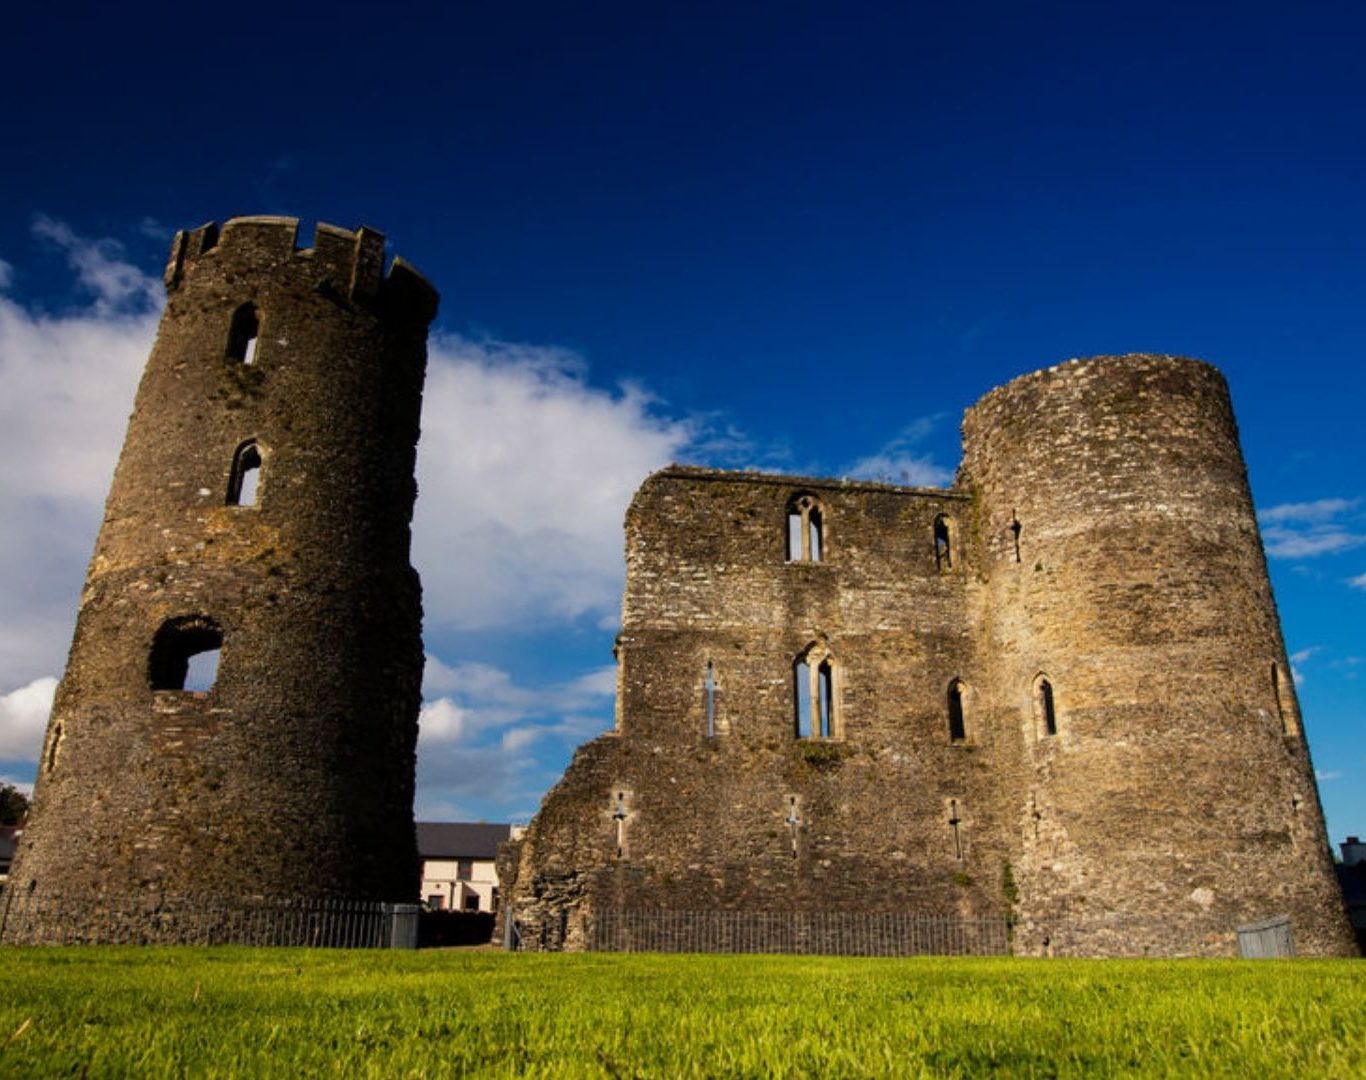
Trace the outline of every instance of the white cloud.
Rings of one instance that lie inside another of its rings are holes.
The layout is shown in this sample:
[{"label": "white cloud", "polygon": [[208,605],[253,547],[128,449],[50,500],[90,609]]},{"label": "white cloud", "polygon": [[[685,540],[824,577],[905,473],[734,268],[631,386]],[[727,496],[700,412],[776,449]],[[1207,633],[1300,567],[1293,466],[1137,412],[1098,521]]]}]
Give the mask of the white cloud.
[{"label": "white cloud", "polygon": [[42,226],[60,239],[71,262],[87,267],[96,298],[90,307],[56,317],[32,312],[0,295],[0,488],[5,494],[5,522],[0,534],[0,594],[6,598],[6,617],[0,621],[0,691],[61,667],[71,632],[75,607],[136,386],[155,331],[157,315],[143,304],[157,283],[130,264],[114,264],[108,248],[82,241],[63,226],[50,223]]},{"label": "white cloud", "polygon": [[631,496],[646,474],[678,457],[699,433],[693,422],[656,416],[649,395],[629,385],[611,393],[587,385],[580,360],[561,349],[437,336],[432,344],[418,461],[419,498],[414,521],[414,560],[422,576],[429,626],[466,629],[616,615],[622,582],[622,519]]},{"label": "white cloud", "polygon": [[901,430],[895,437],[874,453],[861,458],[839,470],[841,474],[853,478],[914,487],[943,487],[951,484],[954,478],[954,470],[937,463],[931,454],[917,448],[931,435],[942,417],[936,416],[918,418]]},{"label": "white cloud", "polygon": [[1343,552],[1366,544],[1366,526],[1359,511],[1361,499],[1330,498],[1307,502],[1282,504],[1259,511],[1258,515],[1268,556],[1275,558],[1301,559]]},{"label": "white cloud", "polygon": [[12,265],[0,258],[0,291],[7,288],[13,283],[13,269]]},{"label": "white cloud", "polygon": [[51,676],[44,676],[0,697],[0,760],[36,761],[40,752],[58,680]]},{"label": "white cloud", "polygon": [[1282,504],[1258,512],[1258,519],[1265,524],[1270,524],[1287,522],[1320,523],[1329,521],[1358,506],[1360,499],[1330,498],[1307,502]]},{"label": "white cloud", "polygon": [[1366,572],[1348,580],[1349,586],[1359,589],[1366,590]]},{"label": "white cloud", "polygon": [[423,705],[418,752],[418,814],[424,818],[469,816],[466,805],[498,806],[503,817],[527,818],[559,769],[546,768],[545,760],[560,761],[575,745],[611,727],[616,674],[614,665],[595,669],[565,681],[541,687],[521,686],[506,670],[487,664],[469,662],[449,665],[429,654],[423,688],[429,695],[438,686],[442,696]]},{"label": "white cloud", "polygon": [[1330,770],[1326,771],[1320,770],[1316,770],[1316,777],[1319,782],[1330,782],[1339,779],[1343,774],[1341,770]]},{"label": "white cloud", "polygon": [[40,215],[34,220],[33,233],[54,245],[65,254],[69,265],[77,274],[78,282],[92,294],[96,313],[109,314],[135,309],[160,309],[163,297],[161,281],[123,259],[123,247],[112,239],[93,240],[79,236],[65,223]]}]

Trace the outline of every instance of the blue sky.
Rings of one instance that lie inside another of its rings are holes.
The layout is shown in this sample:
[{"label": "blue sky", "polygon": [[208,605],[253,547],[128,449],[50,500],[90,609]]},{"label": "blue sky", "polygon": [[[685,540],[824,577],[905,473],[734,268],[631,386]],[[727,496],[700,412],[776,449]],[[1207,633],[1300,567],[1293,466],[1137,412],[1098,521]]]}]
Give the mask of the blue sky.
[{"label": "blue sky", "polygon": [[249,212],[377,227],[442,290],[425,412],[415,551],[427,590],[428,700],[420,758],[419,811],[424,817],[527,818],[578,742],[611,723],[611,646],[621,581],[621,513],[639,479],[667,460],[944,483],[957,465],[961,410],[1008,378],[1074,356],[1141,350],[1201,356],[1229,377],[1333,839],[1366,832],[1366,486],[1362,466],[1366,252],[1366,9],[1351,5],[625,4],[332,5],[324,16],[281,5],[212,20],[189,4],[69,12],[30,4],[8,13],[0,92],[8,105],[0,197],[0,776],[28,779],[136,380],[155,326],[159,271],[171,230]]}]

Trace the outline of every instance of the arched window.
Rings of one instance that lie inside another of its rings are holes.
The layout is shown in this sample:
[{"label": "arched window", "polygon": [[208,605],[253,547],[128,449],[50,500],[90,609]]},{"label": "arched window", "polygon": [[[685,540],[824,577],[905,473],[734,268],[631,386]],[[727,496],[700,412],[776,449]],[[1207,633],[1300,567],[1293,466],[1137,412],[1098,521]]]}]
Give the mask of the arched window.
[{"label": "arched window", "polygon": [[946,516],[941,514],[934,519],[933,532],[935,551],[936,566],[940,573],[953,569],[952,541],[950,521]]},{"label": "arched window", "polygon": [[786,520],[787,561],[821,562],[823,558],[824,544],[823,517],[819,501],[811,494],[800,494],[792,498],[788,504]]},{"label": "arched window", "polygon": [[795,733],[798,738],[831,739],[839,736],[836,709],[836,679],[833,659],[813,647],[794,662],[794,703]]},{"label": "arched window", "polygon": [[259,315],[254,304],[246,303],[237,308],[232,317],[229,333],[226,354],[228,360],[248,365],[254,364],[260,325]]},{"label": "arched window", "polygon": [[1034,687],[1034,702],[1038,733],[1042,736],[1049,737],[1056,735],[1058,730],[1055,696],[1053,687],[1049,679],[1041,674],[1036,679]]},{"label": "arched window", "polygon": [[254,506],[257,498],[263,462],[261,452],[256,440],[252,439],[241,444],[234,453],[226,499],[226,504],[230,506]]},{"label": "arched window", "polygon": [[149,661],[149,682],[152,690],[180,690],[202,692],[210,690],[216,680],[219,656],[223,643],[223,633],[215,621],[203,615],[193,615],[166,620],[154,635]]},{"label": "arched window", "polygon": [[947,694],[947,706],[949,730],[949,737],[952,742],[964,742],[966,738],[964,703],[965,690],[964,685],[959,679],[954,679],[949,684]]}]

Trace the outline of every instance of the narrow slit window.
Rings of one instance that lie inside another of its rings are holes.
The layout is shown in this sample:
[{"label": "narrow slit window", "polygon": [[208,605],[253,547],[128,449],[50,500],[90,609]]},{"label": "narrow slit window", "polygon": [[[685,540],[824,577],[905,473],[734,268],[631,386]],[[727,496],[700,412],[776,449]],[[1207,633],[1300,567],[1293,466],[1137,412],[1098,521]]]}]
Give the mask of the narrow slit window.
[{"label": "narrow slit window", "polygon": [[62,725],[58,723],[53,730],[46,758],[46,773],[51,774],[55,769],[58,758],[63,735]]},{"label": "narrow slit window", "polygon": [[215,622],[200,615],[166,621],[156,633],[149,660],[149,682],[153,690],[206,692],[212,689],[217,677],[219,657],[223,643],[222,631]]},{"label": "narrow slit window", "polygon": [[254,439],[241,444],[234,455],[226,501],[227,505],[248,507],[256,504],[262,469],[262,456],[258,445]]},{"label": "narrow slit window", "polygon": [[813,734],[810,666],[802,659],[796,665],[794,670],[796,713],[796,731],[798,738],[810,738]]},{"label": "narrow slit window", "polygon": [[625,858],[626,852],[626,823],[628,814],[626,806],[626,794],[622,790],[615,793],[612,815],[614,824],[616,857],[620,859]]},{"label": "narrow slit window", "polygon": [[948,705],[949,737],[952,742],[963,742],[966,738],[963,685],[960,680],[955,679],[949,684],[947,699]]},{"label": "narrow slit window", "polygon": [[255,304],[247,303],[238,308],[233,315],[229,333],[227,355],[228,360],[248,365],[255,363],[260,324],[259,316]]},{"label": "narrow slit window", "polygon": [[1041,733],[1045,736],[1055,736],[1058,730],[1054,695],[1054,691],[1050,681],[1045,677],[1041,677],[1038,681],[1036,689],[1036,699]]},{"label": "narrow slit window", "polygon": [[952,569],[952,549],[950,527],[947,519],[944,515],[940,515],[935,518],[933,526],[936,566],[940,573]]},{"label": "narrow slit window", "polygon": [[796,737],[807,739],[831,739],[837,737],[837,722],[835,708],[835,680],[833,660],[807,652],[794,663],[794,704]]},{"label": "narrow slit window", "polygon": [[817,670],[817,697],[819,708],[817,719],[819,735],[822,738],[832,738],[834,734],[833,719],[833,676],[829,660],[821,662]]},{"label": "narrow slit window", "polygon": [[712,663],[708,662],[706,666],[704,685],[704,698],[707,736],[711,737],[717,735],[716,712],[716,685]]},{"label": "narrow slit window", "polygon": [[1271,667],[1271,680],[1274,700],[1276,704],[1277,712],[1284,734],[1293,735],[1298,733],[1294,703],[1287,693],[1279,664],[1272,662]]}]

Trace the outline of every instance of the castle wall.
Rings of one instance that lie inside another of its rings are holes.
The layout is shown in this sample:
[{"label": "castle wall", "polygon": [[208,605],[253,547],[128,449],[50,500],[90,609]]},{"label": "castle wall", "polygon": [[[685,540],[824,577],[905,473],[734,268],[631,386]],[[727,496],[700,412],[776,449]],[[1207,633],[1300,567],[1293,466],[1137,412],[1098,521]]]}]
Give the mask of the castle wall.
[{"label": "castle wall", "polygon": [[[33,812],[11,883],[36,895],[135,897],[167,896],[408,898],[416,887],[417,865],[412,819],[413,769],[422,666],[419,583],[407,560],[426,333],[436,293],[400,260],[384,275],[382,235],[318,226],[314,249],[296,250],[293,219],[241,218],[178,235],[166,275],[168,302],[137,396],[85,587],[66,673],[58,690],[35,791]],[[174,687],[176,655],[220,641],[218,677],[207,691]],[[170,648],[169,675],[157,668]]]},{"label": "castle wall", "polygon": [[[977,721],[971,672],[978,666],[963,599],[973,580],[959,532],[970,502],[957,493],[670,468],[646,480],[627,514],[627,586],[617,651],[620,670],[618,729],[583,748],[544,805],[523,844],[517,918],[533,939],[568,906],[579,920],[592,908],[835,912],[924,910],[968,915],[1004,913],[1001,885],[1008,831],[994,792],[998,763],[1019,754],[1014,730],[1003,741]],[[796,736],[794,664],[802,656],[828,658],[833,666],[834,737]],[[805,496],[820,509],[822,529],[821,560],[787,557],[788,504]],[[954,679],[966,681],[965,738],[951,740],[946,694]],[[934,521],[942,515],[952,523],[952,567],[936,558]],[[709,664],[714,687],[710,720],[707,709]]]},{"label": "castle wall", "polygon": [[[581,947],[595,911],[891,912],[1011,918],[1017,951],[1091,955],[1234,955],[1237,924],[1290,914],[1301,953],[1352,954],[1225,384],[1213,367],[1171,357],[1133,356],[1073,362],[1013,381],[968,410],[959,483],[949,492],[670,467],[645,482],[626,517],[627,558],[616,731],[583,746],[519,844],[505,854],[506,894],[530,947]],[[802,732],[794,720],[799,658],[831,669],[834,730]],[[950,729],[949,685],[959,688],[963,730]],[[793,541],[816,513],[820,541]]]}]

